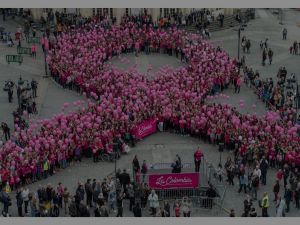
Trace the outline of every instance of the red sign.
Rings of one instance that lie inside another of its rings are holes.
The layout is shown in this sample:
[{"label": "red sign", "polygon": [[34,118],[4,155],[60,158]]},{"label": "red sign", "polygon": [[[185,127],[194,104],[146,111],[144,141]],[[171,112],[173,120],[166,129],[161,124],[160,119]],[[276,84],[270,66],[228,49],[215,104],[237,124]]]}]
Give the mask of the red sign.
[{"label": "red sign", "polygon": [[149,177],[149,187],[153,189],[166,189],[187,188],[197,188],[199,184],[199,173],[178,173],[174,174],[166,174],[154,175],[150,174]]},{"label": "red sign", "polygon": [[144,121],[140,124],[132,131],[134,136],[138,139],[140,139],[149,135],[155,132],[156,132],[157,128],[156,118],[155,118]]}]

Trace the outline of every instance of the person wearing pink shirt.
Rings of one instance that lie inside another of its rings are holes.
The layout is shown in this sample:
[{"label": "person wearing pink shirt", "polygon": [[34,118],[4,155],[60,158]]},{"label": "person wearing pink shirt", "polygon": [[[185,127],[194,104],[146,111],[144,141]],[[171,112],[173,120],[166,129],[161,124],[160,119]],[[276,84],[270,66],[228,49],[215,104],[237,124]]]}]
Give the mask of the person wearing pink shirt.
[{"label": "person wearing pink shirt", "polygon": [[46,54],[48,53],[49,49],[49,41],[46,37],[45,39],[44,46],[44,50]]},{"label": "person wearing pink shirt", "polygon": [[241,80],[240,76],[238,77],[237,77],[235,85],[235,93],[239,93],[240,92],[240,88],[242,80]]},{"label": "person wearing pink shirt", "polygon": [[36,58],[36,54],[37,48],[35,43],[33,43],[31,47],[31,54],[33,58]]},{"label": "person wearing pink shirt", "polygon": [[136,53],[135,56],[138,57],[138,55],[140,48],[140,42],[138,41],[136,41],[135,45],[135,49]]},{"label": "person wearing pink shirt", "polygon": [[45,48],[45,35],[42,36],[40,41],[42,46],[43,52],[45,51],[44,46]]}]

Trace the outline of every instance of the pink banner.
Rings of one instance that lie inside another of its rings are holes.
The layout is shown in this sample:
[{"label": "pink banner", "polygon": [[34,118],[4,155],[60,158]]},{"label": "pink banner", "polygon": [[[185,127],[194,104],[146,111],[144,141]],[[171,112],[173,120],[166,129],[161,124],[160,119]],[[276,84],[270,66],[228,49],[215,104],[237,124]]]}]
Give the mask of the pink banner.
[{"label": "pink banner", "polygon": [[150,174],[149,177],[149,187],[152,189],[166,189],[187,188],[197,188],[199,184],[199,173],[183,173],[179,174],[162,174],[158,175],[156,174],[154,175]]},{"label": "pink banner", "polygon": [[156,118],[155,118],[144,121],[140,124],[132,131],[133,135],[138,139],[140,139],[149,135],[155,132],[156,132],[157,128],[156,122]]}]

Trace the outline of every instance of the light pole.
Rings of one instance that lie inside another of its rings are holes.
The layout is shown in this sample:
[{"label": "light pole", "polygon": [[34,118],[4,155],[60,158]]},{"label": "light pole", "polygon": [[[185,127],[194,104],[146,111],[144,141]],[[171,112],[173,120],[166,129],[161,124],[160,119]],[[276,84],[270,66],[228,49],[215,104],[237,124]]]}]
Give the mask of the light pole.
[{"label": "light pole", "polygon": [[240,41],[241,31],[245,30],[244,29],[244,26],[241,24],[238,29],[233,29],[234,31],[238,31],[238,57],[237,55],[238,59],[238,72],[240,72],[240,45],[241,45]]}]

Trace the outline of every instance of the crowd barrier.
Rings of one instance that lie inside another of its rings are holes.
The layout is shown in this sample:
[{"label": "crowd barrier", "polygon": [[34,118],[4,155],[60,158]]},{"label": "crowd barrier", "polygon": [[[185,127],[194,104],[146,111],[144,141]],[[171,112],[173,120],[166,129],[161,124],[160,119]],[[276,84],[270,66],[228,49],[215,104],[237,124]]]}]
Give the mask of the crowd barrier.
[{"label": "crowd barrier", "polygon": [[31,48],[22,47],[18,47],[17,49],[17,53],[20,54],[26,54],[31,55],[32,53]]},{"label": "crowd barrier", "polygon": [[33,44],[34,43],[39,44],[40,42],[40,38],[38,37],[27,37],[26,40],[28,44]]},{"label": "crowd barrier", "polygon": [[218,215],[223,209],[222,205],[223,205],[224,196],[221,196],[217,195],[217,196],[212,198],[206,196],[207,187],[201,187],[197,189],[180,189],[160,190],[156,190],[156,192],[158,196],[160,201],[175,201],[179,202],[184,198],[188,197],[187,198],[191,200],[192,205],[191,206],[192,212],[196,212],[197,213],[205,211],[205,214]]},{"label": "crowd barrier", "polygon": [[9,65],[11,61],[12,62],[16,62],[20,64],[21,65],[23,61],[23,57],[20,55],[6,55],[6,60]]},{"label": "crowd barrier", "polygon": [[[164,170],[168,169],[168,170],[172,169],[172,163],[156,163],[151,165],[150,164],[150,169],[155,170]],[[192,163],[182,163],[182,169],[192,169],[194,168],[194,164]]]}]

